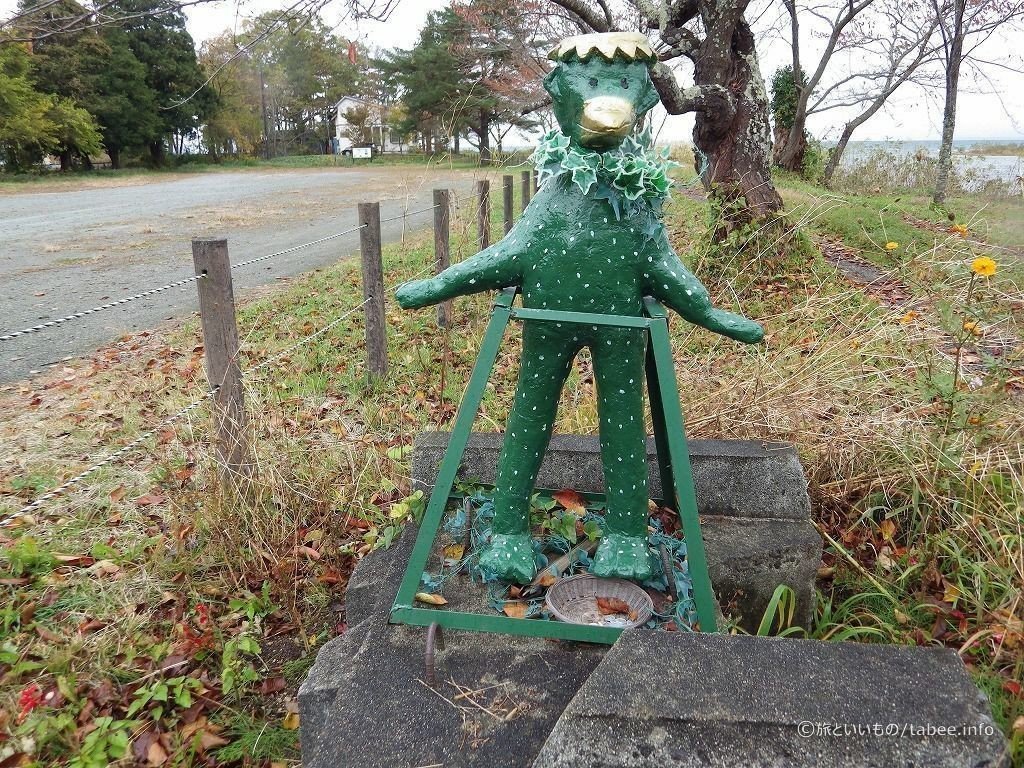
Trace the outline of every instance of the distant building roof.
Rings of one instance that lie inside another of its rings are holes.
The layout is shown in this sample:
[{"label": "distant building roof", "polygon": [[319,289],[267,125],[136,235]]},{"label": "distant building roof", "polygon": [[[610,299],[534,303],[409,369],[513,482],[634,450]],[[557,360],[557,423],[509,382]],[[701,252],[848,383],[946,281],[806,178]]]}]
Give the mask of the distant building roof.
[{"label": "distant building roof", "polygon": [[383,105],[357,96],[343,96],[335,105],[336,108],[341,106],[345,102],[356,102],[365,106],[378,109],[383,109]]}]

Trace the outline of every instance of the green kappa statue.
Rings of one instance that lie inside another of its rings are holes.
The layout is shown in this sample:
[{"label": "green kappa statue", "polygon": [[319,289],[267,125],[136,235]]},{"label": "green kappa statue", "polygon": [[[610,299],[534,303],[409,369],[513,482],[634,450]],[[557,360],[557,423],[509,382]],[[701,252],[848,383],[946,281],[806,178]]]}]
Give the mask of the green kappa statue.
[{"label": "green kappa statue", "polygon": [[[652,152],[648,135],[634,132],[638,122],[659,101],[647,68],[657,59],[647,39],[637,32],[580,35],[563,41],[549,56],[558,63],[544,80],[560,130],[547,134],[533,157],[540,170],[541,188],[510,232],[499,242],[432,278],[402,284],[395,295],[403,308],[423,307],[461,295],[518,286],[525,308],[642,317],[644,295],[653,296],[695,324],[740,341],[755,344],[764,334],[758,323],[712,306],[707,290],[681,262],[669,242],[660,214],[669,186],[667,153]],[[607,507],[604,533],[591,570],[595,575],[645,581],[653,574],[647,538],[648,510],[646,443],[643,400],[646,339],[644,329],[525,320],[521,369],[498,468],[492,540],[481,556],[481,567],[500,579],[528,584],[536,575],[535,553],[529,530],[530,500],[542,458],[550,439],[560,393],[575,356],[585,346],[591,352],[596,380]]]}]

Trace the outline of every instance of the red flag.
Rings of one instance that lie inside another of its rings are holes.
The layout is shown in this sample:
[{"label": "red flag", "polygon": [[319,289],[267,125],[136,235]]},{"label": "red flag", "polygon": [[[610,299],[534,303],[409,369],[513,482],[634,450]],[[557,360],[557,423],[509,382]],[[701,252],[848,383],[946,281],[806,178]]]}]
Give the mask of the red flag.
[{"label": "red flag", "polygon": [[348,49],[348,58],[351,64],[356,65],[356,48],[353,42],[349,42]]}]

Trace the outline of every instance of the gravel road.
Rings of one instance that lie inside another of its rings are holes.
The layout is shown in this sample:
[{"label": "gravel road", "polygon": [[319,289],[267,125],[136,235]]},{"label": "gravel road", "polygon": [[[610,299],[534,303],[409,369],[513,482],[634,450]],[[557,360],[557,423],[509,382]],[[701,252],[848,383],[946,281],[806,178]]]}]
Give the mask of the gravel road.
[{"label": "gravel road", "polygon": [[[449,187],[461,195],[471,193],[474,173],[394,166],[376,167],[198,173],[167,176],[109,177],[101,184],[71,182],[48,184],[40,191],[34,184],[0,193],[0,336],[193,275],[190,240],[191,236],[226,236],[233,264],[321,238],[355,226],[357,202],[380,200],[382,218],[429,207],[433,187]],[[195,285],[189,284],[43,331],[0,342],[0,384],[32,376],[66,358],[89,352],[126,333],[151,328],[166,320],[184,317],[198,309]],[[321,267],[358,252],[358,232],[235,271],[236,298],[281,278]],[[383,241],[392,242],[402,237],[403,220],[382,224]],[[409,230],[430,226],[430,212],[408,218]]]}]

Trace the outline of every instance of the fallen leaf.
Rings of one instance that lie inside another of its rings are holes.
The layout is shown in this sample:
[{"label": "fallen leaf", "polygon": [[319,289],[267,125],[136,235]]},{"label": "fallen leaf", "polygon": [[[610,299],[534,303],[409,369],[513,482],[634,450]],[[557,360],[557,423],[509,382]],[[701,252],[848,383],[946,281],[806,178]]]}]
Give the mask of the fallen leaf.
[{"label": "fallen leaf", "polygon": [[564,489],[553,494],[551,497],[567,510],[576,514],[584,514],[586,511],[586,500],[576,491],[569,489]]},{"label": "fallen leaf", "polygon": [[445,558],[454,561],[459,561],[462,559],[464,552],[464,545],[460,543],[461,544],[452,544],[444,547],[443,553]]},{"label": "fallen leaf", "polygon": [[891,519],[887,518],[880,523],[879,528],[884,539],[891,541],[896,530],[896,525]]},{"label": "fallen leaf", "polygon": [[295,546],[295,555],[304,555],[313,560],[319,560],[321,557],[321,553],[311,547],[303,545]]},{"label": "fallen leaf", "polygon": [[[208,730],[202,730],[199,735],[200,743],[200,747],[202,751],[225,746],[230,743],[228,740]],[[295,727],[297,727],[298,714],[289,713],[284,720],[287,722],[288,718],[294,716],[296,723]],[[288,728],[287,723],[283,726]]]},{"label": "fallen leaf", "polygon": [[110,492],[109,497],[112,502],[117,502],[124,498],[126,491],[125,486],[121,485],[116,488]]},{"label": "fallen leaf", "polygon": [[629,614],[631,609],[628,603],[620,599],[612,597],[597,597],[596,600],[598,610],[602,615],[621,614]]},{"label": "fallen leaf", "polygon": [[299,714],[296,712],[288,712],[282,720],[282,727],[287,730],[295,730],[299,728]]},{"label": "fallen leaf", "polygon": [[101,560],[96,562],[92,569],[93,572],[99,575],[105,575],[107,576],[119,573],[121,569],[119,565],[109,560]]},{"label": "fallen leaf", "polygon": [[62,643],[66,640],[61,636],[35,623],[34,627],[40,638],[51,643]]},{"label": "fallen leaf", "polygon": [[420,592],[415,594],[415,600],[424,603],[434,605],[446,605],[447,601],[443,596],[429,593]]},{"label": "fallen leaf", "polygon": [[106,626],[106,622],[96,619],[88,619],[80,624],[78,628],[78,632],[83,635],[101,629]]},{"label": "fallen leaf", "polygon": [[260,687],[261,694],[268,695],[278,692],[286,688],[286,681],[284,677],[280,676],[264,679]]},{"label": "fallen leaf", "polygon": [[53,559],[64,565],[72,567],[88,567],[93,565],[97,561],[91,555],[74,555],[54,554]]},{"label": "fallen leaf", "polygon": [[540,586],[549,587],[553,585],[557,580],[556,576],[548,570],[544,570],[538,577],[537,582]]},{"label": "fallen leaf", "polygon": [[168,759],[168,754],[159,741],[153,741],[149,746],[146,756],[147,763],[151,766],[162,766]]},{"label": "fallen leaf", "polygon": [[520,619],[525,618],[528,610],[528,605],[524,602],[518,602],[506,601],[503,606],[503,611],[508,617]]},{"label": "fallen leaf", "polygon": [[165,501],[165,497],[157,493],[147,493],[135,499],[135,504],[138,506],[151,506],[160,504]]}]

